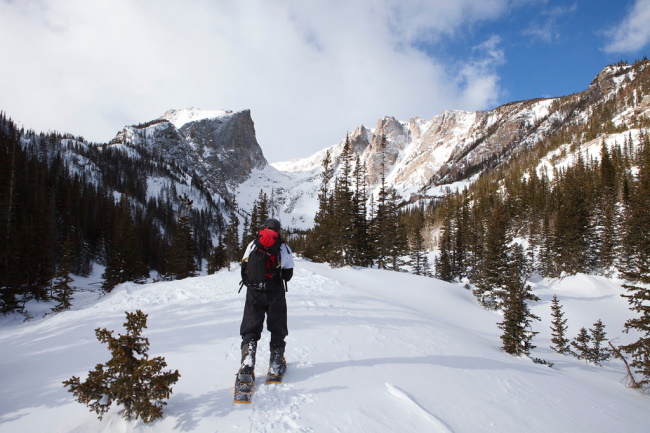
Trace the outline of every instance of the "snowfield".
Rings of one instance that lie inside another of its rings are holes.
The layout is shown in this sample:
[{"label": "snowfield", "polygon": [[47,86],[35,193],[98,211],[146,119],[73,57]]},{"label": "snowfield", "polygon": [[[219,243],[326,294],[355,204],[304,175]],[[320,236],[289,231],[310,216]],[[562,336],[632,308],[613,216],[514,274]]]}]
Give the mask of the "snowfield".
[{"label": "snowfield", "polygon": [[[15,316],[0,319],[0,432],[122,432],[319,432],[572,433],[646,433],[650,424],[650,397],[622,385],[625,372],[622,363],[613,359],[602,368],[550,351],[550,299],[557,293],[568,320],[568,337],[573,338],[582,326],[589,328],[600,318],[606,325],[607,337],[622,345],[633,337],[622,333],[623,323],[631,316],[618,281],[580,274],[560,280],[533,280],[532,287],[542,300],[532,308],[544,321],[535,323],[534,356],[556,363],[552,368],[506,354],[500,350],[499,314],[479,308],[470,292],[457,285],[408,274],[369,269],[335,268],[298,259],[288,295],[290,335],[287,339],[288,370],[283,385],[267,385],[262,382],[268,365],[268,331],[263,335],[258,352],[257,386],[252,405],[234,404],[232,387],[239,361],[239,327],[245,294],[238,294],[239,268],[207,276],[145,285],[123,284],[106,297],[90,292],[78,292],[73,310],[43,318],[31,304],[34,320],[22,324]],[[150,339],[150,356],[164,356],[170,368],[182,373],[161,419],[150,424],[122,419],[116,406],[101,421],[60,384],[75,374],[83,379],[96,364],[109,360],[109,350],[95,339],[94,328],[103,327],[124,334],[125,311],[143,310],[150,317],[142,335]]]}]

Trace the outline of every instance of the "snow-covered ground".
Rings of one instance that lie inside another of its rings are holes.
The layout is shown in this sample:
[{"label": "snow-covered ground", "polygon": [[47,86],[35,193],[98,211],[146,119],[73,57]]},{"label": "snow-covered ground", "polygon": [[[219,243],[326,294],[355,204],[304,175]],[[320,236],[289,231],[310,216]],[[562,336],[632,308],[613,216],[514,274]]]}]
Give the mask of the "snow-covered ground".
[{"label": "snow-covered ground", "polygon": [[[284,385],[267,385],[262,382],[268,363],[268,332],[264,334],[259,348],[257,388],[252,405],[232,403],[234,375],[239,363],[239,326],[245,295],[237,293],[239,269],[180,281],[118,286],[110,295],[101,297],[91,292],[78,293],[73,310],[43,318],[31,304],[34,319],[24,324],[12,317],[0,319],[0,432],[152,432],[342,432],[565,433],[646,433],[650,424],[650,397],[623,386],[624,368],[618,360],[599,367],[550,351],[550,299],[556,292],[564,308],[571,339],[583,325],[589,329],[598,318],[604,321],[608,335],[622,345],[632,337],[622,333],[623,324],[631,314],[616,281],[581,274],[561,280],[534,280],[532,286],[541,299],[532,309],[544,319],[533,326],[539,333],[533,355],[556,363],[552,368],[508,355],[500,350],[499,314],[481,309],[468,291],[459,286],[409,274],[367,269],[331,269],[325,265],[299,260],[288,293],[290,335],[287,339],[288,369]],[[164,411],[164,418],[151,424],[121,419],[115,406],[101,422],[60,384],[73,375],[84,377],[96,364],[109,360],[109,350],[95,339],[94,329],[101,326],[123,334],[124,312],[138,309],[149,315],[147,328],[142,335],[150,339],[150,356],[165,356],[169,369],[178,369],[182,375]]]}]

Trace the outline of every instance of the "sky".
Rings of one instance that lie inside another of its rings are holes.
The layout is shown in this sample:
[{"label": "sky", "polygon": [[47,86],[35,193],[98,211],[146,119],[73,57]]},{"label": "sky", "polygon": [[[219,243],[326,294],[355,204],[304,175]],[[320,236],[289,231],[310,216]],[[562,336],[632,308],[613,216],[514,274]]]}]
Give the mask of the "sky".
[{"label": "sky", "polygon": [[109,141],[125,126],[156,119],[170,109],[242,110],[250,108],[259,142],[269,163],[304,157],[337,143],[360,124],[373,128],[384,115],[407,121],[413,117],[430,119],[447,109],[488,110],[512,101],[565,95],[584,90],[603,67],[621,60],[632,62],[648,55],[650,43],[650,0],[294,0],[16,0],[0,0],[0,40],[4,41],[0,71],[0,110],[28,130],[66,132],[100,143]]}]

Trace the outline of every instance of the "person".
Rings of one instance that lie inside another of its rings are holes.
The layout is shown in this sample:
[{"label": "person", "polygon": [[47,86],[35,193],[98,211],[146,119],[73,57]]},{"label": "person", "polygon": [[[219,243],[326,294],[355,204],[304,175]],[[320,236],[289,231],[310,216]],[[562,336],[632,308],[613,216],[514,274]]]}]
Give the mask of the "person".
[{"label": "person", "polygon": [[[266,221],[255,239],[247,247],[241,262],[241,270],[242,282],[247,287],[246,298],[240,332],[242,338],[241,347],[242,358],[240,372],[249,373],[254,372],[257,343],[261,337],[266,314],[267,330],[271,333],[270,348],[270,373],[282,375],[286,369],[286,361],[284,357],[286,343],[284,338],[288,335],[286,293],[286,284],[293,276],[294,261],[291,250],[281,237],[281,223],[276,219],[271,218]],[[275,261],[275,269],[265,275],[269,278],[262,283],[251,281],[251,274],[248,270],[251,254],[258,249],[267,251],[262,245],[267,246],[269,252],[277,252],[277,260],[275,256],[271,261]]]}]

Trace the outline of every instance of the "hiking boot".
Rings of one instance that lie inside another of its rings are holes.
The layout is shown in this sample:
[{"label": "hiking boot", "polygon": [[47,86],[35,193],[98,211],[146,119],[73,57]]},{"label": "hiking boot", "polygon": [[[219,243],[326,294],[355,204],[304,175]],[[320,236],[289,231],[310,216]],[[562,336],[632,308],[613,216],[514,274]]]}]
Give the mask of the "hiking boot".
[{"label": "hiking boot", "polygon": [[270,356],[269,367],[269,373],[273,375],[278,375],[282,376],[286,370],[287,366],[285,357],[284,356],[285,347],[277,346],[272,346],[270,352],[271,352]]},{"label": "hiking boot", "polygon": [[249,341],[247,342],[242,342],[241,349],[241,365],[240,372],[245,373],[251,373],[254,371],[256,354],[257,342],[255,341]]}]

